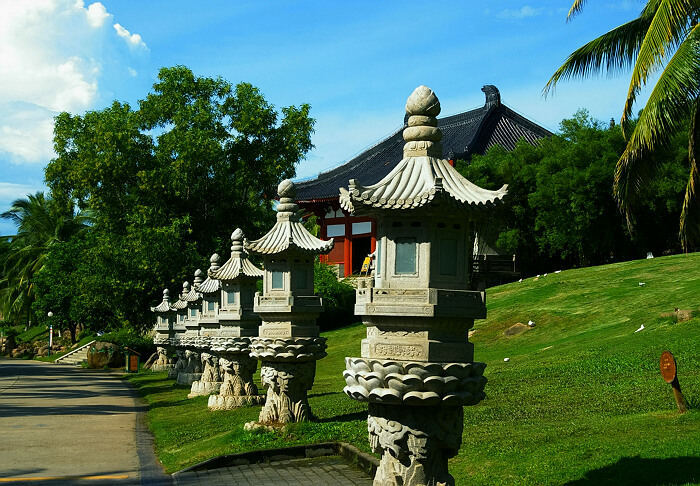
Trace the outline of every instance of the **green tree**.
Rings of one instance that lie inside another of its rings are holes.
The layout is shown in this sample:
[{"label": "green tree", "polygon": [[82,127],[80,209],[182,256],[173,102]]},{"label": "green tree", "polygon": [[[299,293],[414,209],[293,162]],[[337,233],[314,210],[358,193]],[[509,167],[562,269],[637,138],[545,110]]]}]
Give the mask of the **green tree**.
[{"label": "green tree", "polygon": [[60,204],[44,195],[42,191],[14,201],[10,209],[0,215],[4,219],[10,220],[16,227],[16,235],[1,237],[6,245],[3,252],[2,278],[0,280],[0,303],[3,317],[8,321],[19,322],[23,317],[29,325],[31,305],[35,298],[34,277],[41,269],[51,247],[58,242],[65,241],[87,226],[89,219],[85,214],[75,214],[72,205]]},{"label": "green tree", "polygon": [[308,105],[286,107],[277,112],[252,85],[243,82],[235,86],[220,78],[197,77],[186,67],[162,68],[151,93],[141,100],[137,111],[124,103],[115,102],[108,108],[79,115],[63,113],[56,118],[54,141],[57,157],[46,166],[46,180],[55,198],[75,202],[79,207],[92,209],[96,216],[94,246],[91,250],[94,273],[100,276],[100,283],[87,291],[97,294],[108,288],[112,292],[111,311],[102,325],[108,329],[127,323],[138,328],[150,327],[152,318],[148,310],[150,301],[159,296],[163,287],[176,288],[198,268],[205,268],[209,255],[229,248],[231,231],[240,226],[247,235],[261,234],[273,223],[274,215],[271,204],[279,181],[294,176],[296,165],[310,149],[313,126]]},{"label": "green tree", "polygon": [[496,245],[507,252],[516,254],[523,273],[529,275],[564,268],[594,265],[616,260],[643,257],[649,250],[656,254],[678,248],[677,228],[671,221],[682,205],[684,180],[683,167],[677,154],[680,150],[681,137],[674,137],[672,146],[658,154],[664,158],[650,195],[640,206],[640,213],[645,219],[632,239],[628,233],[623,219],[618,210],[611,190],[616,164],[626,145],[619,126],[606,127],[582,110],[561,122],[559,134],[543,140],[536,147],[521,141],[511,153],[496,145],[483,156],[475,156],[469,164],[459,161],[458,168],[467,178],[484,187],[497,188],[505,183],[510,185],[508,203],[499,214],[489,220],[493,224],[498,224]]},{"label": "green tree", "polygon": [[[686,249],[700,242],[700,203],[697,192],[699,187],[698,155],[700,151],[700,30],[698,26],[700,3],[696,0],[648,0],[638,17],[591,41],[573,52],[547,83],[545,93],[551,91],[559,81],[573,77],[586,77],[602,72],[617,73],[631,69],[632,73],[621,121],[627,144],[617,163],[614,182],[614,190],[617,201],[626,218],[628,227],[634,226],[637,207],[653,186],[652,182],[659,174],[661,159],[652,155],[670,143],[670,139],[681,130],[687,131],[690,173],[686,186],[684,201],[680,216],[680,232],[682,244]],[[658,73],[658,78],[652,88],[647,102],[636,121],[632,117],[634,105],[640,92]],[[575,0],[568,14],[569,21],[583,8],[586,0]]]}]

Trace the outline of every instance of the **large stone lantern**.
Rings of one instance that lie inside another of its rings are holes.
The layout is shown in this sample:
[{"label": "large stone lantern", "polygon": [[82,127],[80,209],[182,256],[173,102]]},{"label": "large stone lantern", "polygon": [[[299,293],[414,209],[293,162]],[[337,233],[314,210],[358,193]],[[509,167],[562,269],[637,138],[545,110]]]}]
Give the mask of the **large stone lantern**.
[{"label": "large stone lantern", "polygon": [[175,366],[171,357],[175,340],[175,331],[174,327],[177,317],[176,311],[171,308],[169,296],[169,289],[164,289],[162,301],[156,307],[151,307],[151,311],[156,314],[156,323],[154,327],[154,336],[153,340],[157,350],[158,358],[152,367],[152,371],[166,371],[171,369]]},{"label": "large stone lantern", "polygon": [[249,261],[243,247],[244,234],[239,227],[231,236],[232,243],[230,259],[220,267],[210,269],[209,277],[220,282],[220,306],[218,314],[219,327],[217,334],[210,338],[210,350],[218,355],[219,372],[222,380],[219,395],[210,395],[208,405],[211,410],[229,409],[245,405],[260,404],[265,397],[260,396],[252,377],[257,367],[257,361],[250,357],[250,339],[257,336],[260,318],[253,310],[257,281],[263,278],[263,272]]},{"label": "large stone lantern", "polygon": [[307,391],[311,388],[315,375],[316,361],[326,356],[326,339],[320,337],[316,319],[323,309],[320,297],[314,294],[314,260],[317,255],[329,253],[333,249],[334,240],[322,241],[310,234],[303,225],[298,214],[299,208],[295,201],[296,189],[291,180],[285,180],[277,187],[280,201],[277,207],[277,222],[267,234],[258,240],[246,243],[245,247],[251,253],[261,255],[264,259],[263,294],[256,293],[254,310],[262,319],[258,337],[252,340],[251,357],[261,361],[261,382],[267,389],[266,401],[259,418],[261,423],[288,423],[308,420],[311,414],[307,398]]},{"label": "large stone lantern", "polygon": [[465,179],[442,157],[441,134],[436,117],[440,111],[439,101],[430,88],[421,85],[407,100],[408,125],[404,131],[404,159],[382,181],[368,187],[352,179],[347,190],[341,189],[340,203],[342,208],[357,215],[369,215],[377,220],[377,252],[374,284],[357,290],[355,313],[362,316],[368,335],[361,343],[361,358],[346,358],[345,391],[350,397],[369,404],[368,428],[371,448],[383,456],[373,484],[384,486],[455,485],[446,462],[460,450],[463,427],[463,406],[476,404],[484,398],[484,363],[474,362],[473,345],[468,342],[468,332],[475,320],[486,316],[485,293],[469,290],[470,221],[486,216],[490,209],[501,204],[507,193],[505,186],[496,191],[482,189]]}]

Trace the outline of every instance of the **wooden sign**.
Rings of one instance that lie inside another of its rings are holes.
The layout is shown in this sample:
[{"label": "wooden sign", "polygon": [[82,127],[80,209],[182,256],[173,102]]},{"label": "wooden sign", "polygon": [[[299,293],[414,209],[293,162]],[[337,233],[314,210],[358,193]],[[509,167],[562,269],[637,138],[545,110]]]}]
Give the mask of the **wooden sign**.
[{"label": "wooden sign", "polygon": [[664,351],[661,356],[660,361],[660,366],[661,374],[664,380],[669,384],[673,382],[676,378],[677,372],[676,363],[674,358],[672,354],[668,351]]},{"label": "wooden sign", "polygon": [[671,384],[680,414],[686,412],[687,408],[685,400],[682,394],[677,375],[677,369],[674,356],[668,351],[663,351],[660,360],[660,368],[662,377],[667,383]]}]

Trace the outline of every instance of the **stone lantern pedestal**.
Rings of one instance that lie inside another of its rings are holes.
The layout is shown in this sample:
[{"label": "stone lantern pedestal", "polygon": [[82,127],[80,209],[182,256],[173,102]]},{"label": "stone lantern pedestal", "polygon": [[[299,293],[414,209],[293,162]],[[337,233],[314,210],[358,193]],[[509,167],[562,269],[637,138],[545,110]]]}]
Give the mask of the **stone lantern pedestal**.
[{"label": "stone lantern pedestal", "polygon": [[277,222],[267,234],[258,240],[246,243],[246,250],[264,257],[263,294],[256,293],[254,310],[262,320],[258,336],[251,339],[251,357],[261,362],[261,379],[263,386],[267,388],[266,400],[258,420],[265,424],[282,424],[309,420],[312,416],[306,393],[311,389],[315,377],[316,361],[326,356],[326,339],[320,337],[316,319],[323,309],[320,297],[314,294],[314,260],[317,255],[329,253],[333,246],[333,240],[321,241],[309,233],[299,219],[299,208],[295,201],[296,189],[291,180],[285,180],[278,187],[280,202],[277,207]]},{"label": "stone lantern pedestal", "polygon": [[258,405],[264,402],[264,395],[259,395],[257,387],[253,381],[253,375],[257,368],[257,361],[250,357],[250,338],[246,337],[220,338],[212,343],[212,349],[219,357],[218,362],[222,380],[218,395],[210,395],[208,405],[209,410],[229,410],[248,405]]},{"label": "stone lantern pedestal", "polygon": [[441,134],[436,117],[440,111],[439,101],[431,90],[423,86],[415,90],[406,104],[407,126],[404,131],[404,158],[384,179],[368,187],[352,179],[347,190],[341,189],[340,206],[353,214],[375,217],[377,224],[377,260],[373,286],[358,287],[355,310],[367,328],[367,337],[361,342],[361,357],[346,358],[345,393],[354,399],[368,403],[368,426],[370,447],[382,457],[374,481],[375,486],[455,486],[448,469],[448,459],[456,455],[461,445],[465,406],[476,404],[485,397],[484,363],[474,362],[473,345],[468,342],[468,332],[475,320],[486,316],[485,293],[469,290],[470,221],[481,217],[504,199],[507,190],[487,191],[466,180],[442,157]]}]

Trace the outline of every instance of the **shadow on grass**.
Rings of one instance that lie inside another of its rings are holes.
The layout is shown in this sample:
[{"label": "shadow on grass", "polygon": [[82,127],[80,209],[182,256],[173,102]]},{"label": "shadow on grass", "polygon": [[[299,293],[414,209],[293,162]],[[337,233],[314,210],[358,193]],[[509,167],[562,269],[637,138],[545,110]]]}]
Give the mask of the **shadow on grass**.
[{"label": "shadow on grass", "polygon": [[318,420],[319,423],[332,422],[349,422],[359,420],[366,420],[368,413],[366,410],[362,411],[329,417],[322,419]]},{"label": "shadow on grass", "polygon": [[582,479],[566,483],[565,486],[588,486],[611,485],[620,486],[644,484],[650,486],[695,484],[700,482],[700,457],[685,457],[662,459],[647,459],[637,456],[629,458],[624,458],[613,464],[605,467],[589,471]]}]

